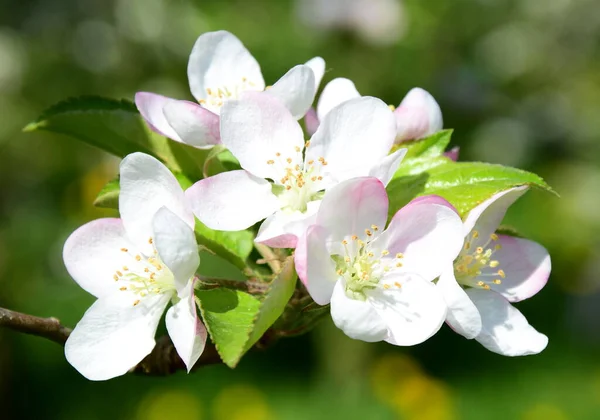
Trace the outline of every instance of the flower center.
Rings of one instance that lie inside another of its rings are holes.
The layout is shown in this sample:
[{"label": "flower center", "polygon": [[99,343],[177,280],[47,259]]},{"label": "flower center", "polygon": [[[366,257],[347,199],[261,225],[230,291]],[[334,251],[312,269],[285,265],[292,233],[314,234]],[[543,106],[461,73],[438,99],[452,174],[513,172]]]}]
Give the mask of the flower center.
[{"label": "flower center", "polygon": [[[157,251],[153,243],[153,239],[149,238],[148,242],[153,246],[153,255],[148,257],[141,254],[132,254],[128,248],[121,248],[120,251],[127,254],[131,257],[131,262],[115,272],[113,276],[113,280],[119,282],[121,286],[119,290],[132,292],[141,298],[143,298],[151,294],[158,294],[171,293],[176,290],[174,276],[167,266],[161,261]],[[133,303],[134,307],[140,303],[140,299],[136,299]]]},{"label": "flower center", "polygon": [[[341,255],[335,254],[331,256],[336,264],[337,274],[344,279],[346,295],[350,298],[357,300],[366,300],[366,296],[365,292],[380,287],[380,281],[386,273],[390,272],[402,266],[403,253],[397,253],[394,257],[390,257],[390,253],[387,249],[377,253],[371,249],[370,245],[374,237],[374,233],[379,231],[378,226],[372,224],[371,229],[365,229],[366,238],[364,241],[356,235],[352,235],[341,241],[342,248],[345,254]],[[388,289],[393,286],[385,284],[381,287]],[[400,289],[401,284],[397,282],[393,284]]]},{"label": "flower center", "polygon": [[218,114],[220,109],[225,101],[232,99],[238,99],[242,92],[249,90],[257,90],[255,84],[244,77],[238,82],[218,87],[206,88],[207,98],[199,101],[202,106]]},{"label": "flower center", "polygon": [[[319,157],[315,163],[315,160],[304,161],[303,165],[296,162],[303,162],[302,147],[295,147],[296,156],[284,157],[278,152],[275,154],[274,159],[267,160],[267,164],[274,165],[282,177],[275,180],[274,194],[279,198],[282,210],[306,212],[308,202],[320,198],[318,192],[323,189],[321,185],[323,168],[328,164],[324,157]],[[311,142],[307,141],[305,146],[308,147]]]},{"label": "flower center", "polygon": [[[499,239],[495,233],[490,235],[490,239],[485,246],[472,247],[473,240],[479,237],[478,231],[472,231],[465,242],[463,249],[454,264],[455,272],[455,276],[458,282],[463,285],[473,287],[489,290],[491,284],[498,285],[502,283],[501,279],[505,277],[504,271],[499,268],[500,262],[492,258],[495,252],[501,249],[501,245],[497,243],[493,244]],[[491,243],[493,245],[488,247]]]}]

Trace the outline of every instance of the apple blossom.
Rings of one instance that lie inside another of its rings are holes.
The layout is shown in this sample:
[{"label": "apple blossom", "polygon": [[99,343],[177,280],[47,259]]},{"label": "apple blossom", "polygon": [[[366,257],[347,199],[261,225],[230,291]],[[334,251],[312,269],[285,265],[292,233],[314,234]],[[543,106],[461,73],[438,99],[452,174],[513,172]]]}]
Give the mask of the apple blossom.
[{"label": "apple blossom", "polygon": [[[439,106],[433,97],[426,91],[420,88],[412,88],[394,111],[396,119],[397,130],[396,143],[400,143],[404,141],[423,138],[431,135],[443,128],[442,114]],[[319,124],[331,109],[344,102],[361,96],[351,80],[344,78],[336,78],[329,82],[324,88],[318,100],[316,114],[311,108],[305,117],[305,122],[309,133],[315,132]],[[453,158],[454,154],[448,157]]]},{"label": "apple blossom", "polygon": [[331,303],[331,314],[335,324],[352,338],[371,342],[384,340],[395,345],[413,345],[423,342],[439,330],[446,316],[446,307],[442,294],[432,281],[457,257],[462,245],[462,224],[458,215],[439,196],[417,198],[398,211],[384,230],[388,212],[388,199],[383,182],[371,176],[347,180],[327,192],[317,214],[316,221],[299,241],[295,254],[297,272],[314,301],[321,305]]},{"label": "apple blossom", "polygon": [[206,329],[197,315],[194,298],[194,278],[199,263],[198,248],[193,231],[194,217],[184,200],[184,193],[171,172],[155,158],[141,153],[133,153],[121,162],[119,208],[122,219],[106,218],[87,223],[70,235],[64,246],[63,257],[68,272],[79,285],[97,298],[70,335],[65,347],[66,359],[82,374],[90,380],[105,380],[124,374],[150,353],[155,345],[154,335],[162,315],[169,301],[173,302],[166,315],[166,326],[175,347],[189,371],[203,352],[206,339]]},{"label": "apple blossom", "polygon": [[378,177],[385,185],[391,179],[406,151],[402,149],[388,156],[395,137],[395,124],[392,112],[380,99],[366,97],[348,101],[331,110],[315,134],[305,143],[301,127],[277,98],[261,93],[246,93],[241,100],[228,102],[222,109],[221,128],[223,143],[239,161],[243,169],[219,174],[199,181],[185,192],[198,219],[214,230],[243,230],[266,218],[259,230],[256,241],[275,247],[295,247],[297,239],[311,223],[319,207],[324,191],[349,178],[368,175]]},{"label": "apple blossom", "polygon": [[461,252],[451,268],[446,269],[438,282],[449,307],[447,322],[457,332],[468,338],[474,338],[490,351],[509,356],[516,356],[540,353],[546,346],[548,341],[546,336],[536,331],[519,311],[508,302],[517,302],[535,295],[547,282],[551,269],[550,257],[547,252],[541,245],[529,240],[495,233],[509,206],[527,190],[526,186],[509,189],[496,194],[473,209],[468,215],[464,223],[464,244]]},{"label": "apple blossom", "polygon": [[[219,116],[222,105],[232,99],[236,99],[245,91],[265,91],[265,83],[258,63],[237,37],[226,31],[217,31],[203,34],[197,40],[192,50],[188,64],[188,77],[191,91],[198,103],[174,99],[148,92],[138,92],[135,97],[135,102],[139,110],[151,129],[171,139],[201,148],[208,148],[220,143],[219,124]],[[280,99],[297,119],[302,118],[312,103],[319,84],[325,70],[325,64],[322,58],[316,56],[304,65],[298,65],[291,69],[271,87],[267,88],[268,93]]]}]

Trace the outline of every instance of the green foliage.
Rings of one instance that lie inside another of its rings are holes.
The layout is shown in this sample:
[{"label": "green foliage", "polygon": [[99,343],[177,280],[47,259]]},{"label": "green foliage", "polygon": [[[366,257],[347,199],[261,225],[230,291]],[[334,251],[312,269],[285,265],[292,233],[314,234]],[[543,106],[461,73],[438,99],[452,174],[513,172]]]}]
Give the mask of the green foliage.
[{"label": "green foliage", "polygon": [[204,246],[222,258],[228,261],[241,270],[245,269],[247,265],[246,261],[252,250],[253,246],[254,234],[249,231],[217,231],[209,228],[196,219],[195,232],[198,243]]},{"label": "green foliage", "polygon": [[42,130],[69,136],[99,148],[118,157],[122,157],[134,152],[143,152],[154,156],[163,161],[171,170],[184,173],[194,179],[200,179],[203,175],[202,171],[204,162],[209,151],[199,149],[170,140],[150,130],[138,112],[134,104],[126,100],[115,100],[91,96],[67,99],[49,108],[35,121],[27,125],[23,130],[27,132]]},{"label": "green foliage", "polygon": [[93,204],[97,207],[103,208],[107,208],[118,209],[119,205],[118,202],[120,189],[119,180],[117,177],[116,179],[109,181],[102,189],[98,194]]},{"label": "green foliage", "polygon": [[504,166],[478,162],[454,162],[449,161],[419,173],[408,175],[397,174],[388,185],[387,189],[390,200],[390,215],[392,215],[399,209],[415,197],[425,195],[433,194],[441,196],[453,204],[460,214],[464,215],[477,205],[496,193],[516,186],[529,185],[550,192],[555,193],[545,182],[542,178],[535,174],[526,171]]},{"label": "green foliage", "polygon": [[407,153],[405,159],[410,160],[418,158],[434,158],[443,154],[446,148],[450,143],[453,130],[447,129],[448,130],[443,130],[423,139],[404,142],[398,145],[396,149],[403,148],[407,148]]},{"label": "green foliage", "polygon": [[196,293],[204,322],[220,356],[227,365],[232,368],[236,366],[241,358],[265,333],[282,314],[295,289],[296,275],[292,257],[286,260],[280,273],[277,274],[270,284],[262,299],[245,291],[222,288],[206,290],[198,290]]}]

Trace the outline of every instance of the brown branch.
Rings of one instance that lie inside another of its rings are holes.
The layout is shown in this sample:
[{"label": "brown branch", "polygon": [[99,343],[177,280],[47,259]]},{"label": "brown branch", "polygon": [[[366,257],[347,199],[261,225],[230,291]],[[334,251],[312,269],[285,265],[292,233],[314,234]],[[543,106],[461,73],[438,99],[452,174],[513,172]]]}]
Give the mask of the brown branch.
[{"label": "brown branch", "polygon": [[[62,325],[57,318],[43,318],[0,308],[0,326],[17,331],[45,338],[62,345],[64,345],[72,330]],[[137,365],[130,370],[130,373],[154,376],[163,376],[172,374],[179,370],[186,370],[185,365],[177,353],[169,337],[164,336],[157,339],[156,345],[152,352]],[[203,353],[192,369],[195,370],[201,366],[221,363],[220,358],[213,344],[208,340]]]}]

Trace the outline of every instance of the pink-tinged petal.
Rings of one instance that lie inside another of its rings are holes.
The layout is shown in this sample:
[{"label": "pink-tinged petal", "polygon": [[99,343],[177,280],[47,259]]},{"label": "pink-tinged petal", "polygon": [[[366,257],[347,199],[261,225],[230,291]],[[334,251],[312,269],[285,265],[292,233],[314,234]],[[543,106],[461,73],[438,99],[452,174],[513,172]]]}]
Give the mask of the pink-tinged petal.
[{"label": "pink-tinged petal", "polygon": [[459,212],[456,209],[452,204],[442,197],[437,195],[427,195],[421,196],[415,198],[411,200],[411,204],[418,204],[416,203],[422,204],[426,203],[431,204],[436,204],[445,206],[457,213]]},{"label": "pink-tinged petal", "polygon": [[[347,180],[327,191],[321,203],[317,217],[317,224],[326,227],[330,232],[332,241],[338,242],[352,235],[365,239],[369,236],[365,231],[369,230],[374,237],[382,230],[386,223],[389,202],[385,188],[381,181],[373,177],[364,177]],[[379,231],[374,230],[373,225],[377,227]]]},{"label": "pink-tinged petal", "polygon": [[408,140],[423,138],[433,134],[442,129],[443,123],[441,109],[433,97],[426,91],[420,88],[413,88],[405,97],[398,107],[394,112],[396,119],[397,131],[396,144]]},{"label": "pink-tinged petal", "polygon": [[222,173],[199,181],[186,190],[185,194],[192,210],[200,221],[212,229],[230,231],[242,230],[271,215],[280,208],[279,200],[272,192],[271,184],[267,181],[257,177],[244,170],[237,170]]},{"label": "pink-tinged petal", "polygon": [[[169,294],[150,295],[144,298],[129,292],[122,292],[118,291],[110,295],[101,297],[90,307],[70,335],[65,345],[65,356],[69,363],[88,379],[93,380],[106,380],[125,374],[151,352],[155,345],[154,337],[158,323],[170,298]],[[134,307],[134,302],[139,301]]]},{"label": "pink-tinged petal", "polygon": [[315,86],[315,93],[319,86],[325,72],[325,62],[323,58],[317,56],[311,59],[304,64],[309,67],[310,67],[314,74]]},{"label": "pink-tinged petal", "polygon": [[407,149],[403,148],[387,156],[380,162],[370,169],[369,175],[377,178],[386,186],[392,178],[397,170],[407,151]]},{"label": "pink-tinged petal", "polygon": [[508,189],[495,194],[491,197],[471,210],[464,221],[464,235],[468,236],[473,230],[478,232],[477,238],[471,238],[471,246],[473,249],[479,246],[485,247],[490,240],[490,235],[494,233],[504,217],[509,207],[528,190],[528,186],[521,186]]},{"label": "pink-tinged petal", "polygon": [[313,300],[320,305],[324,305],[330,302],[335,284],[336,284],[338,277],[335,271],[335,265],[332,260],[326,246],[326,242],[328,233],[326,229],[320,226],[314,225],[309,227],[305,236],[300,239],[294,255],[296,268],[299,277],[306,287]]},{"label": "pink-tinged petal", "polygon": [[445,156],[454,161],[458,161],[460,149],[461,148],[457,146],[444,153],[444,157]]},{"label": "pink-tinged petal", "polygon": [[198,316],[194,299],[194,281],[189,281],[188,285],[183,289],[179,296],[181,300],[170,308],[167,312],[165,319],[166,326],[170,337],[177,352],[186,366],[188,374],[204,350],[208,332]]},{"label": "pink-tinged petal", "polygon": [[304,119],[306,130],[309,136],[312,136],[317,130],[320,124],[315,109],[311,107],[309,109],[304,117]]},{"label": "pink-tinged petal", "polygon": [[347,101],[332,109],[323,120],[320,116],[321,125],[311,139],[310,144],[306,151],[306,160],[318,162],[324,159],[327,164],[321,170],[323,175],[336,180],[340,182],[354,177],[367,175],[372,167],[380,163],[388,154],[393,143],[396,129],[393,114],[384,102],[376,98],[364,97]]},{"label": "pink-tinged petal", "polygon": [[[501,294],[510,302],[517,302],[528,298],[539,292],[546,284],[551,271],[551,262],[550,257],[546,249],[538,243],[525,239],[502,235],[500,235],[496,244],[501,244],[501,249],[495,250],[492,259],[498,261],[499,265],[495,268],[487,267],[483,269],[480,277],[475,278],[475,282],[481,280],[490,285],[491,289]],[[495,284],[489,280],[500,280],[501,284]],[[503,276],[497,274],[500,269]]]},{"label": "pink-tinged petal", "polygon": [[481,333],[482,325],[481,317],[476,307],[464,290],[455,279],[453,266],[449,266],[442,274],[437,282],[437,286],[440,290],[448,307],[448,312],[446,316],[446,321],[453,330],[458,333],[469,339],[474,338]]},{"label": "pink-tinged petal", "polygon": [[217,144],[220,144],[219,121],[218,115],[194,103],[186,101],[173,101],[166,104],[163,108],[164,115],[170,126],[175,130],[182,142],[202,149],[212,147]]},{"label": "pink-tinged petal", "polygon": [[538,332],[527,322],[526,318],[503,297],[496,292],[477,289],[467,289],[467,293],[481,314],[482,320],[482,331],[475,339],[492,352],[507,356],[519,356],[535,354],[539,353],[547,347],[548,337]]},{"label": "pink-tinged petal", "polygon": [[305,65],[298,65],[290,70],[271,87],[265,92],[279,99],[287,108],[295,119],[299,119],[304,116],[314,100],[316,92],[315,85],[315,77],[312,69]]},{"label": "pink-tinged petal", "polygon": [[245,93],[241,101],[228,101],[223,107],[221,114],[221,138],[223,143],[239,161],[242,167],[256,176],[278,180],[285,175],[285,168],[289,167],[293,168],[297,164],[302,164],[302,150],[304,146],[303,130],[281,101],[274,97],[265,93]]},{"label": "pink-tinged petal", "polygon": [[403,254],[401,261],[402,266],[401,271],[418,274],[428,281],[435,279],[451,264],[458,255],[463,245],[462,224],[458,214],[447,206],[442,204],[432,203],[427,200],[416,200],[411,202],[396,213],[385,231],[371,246],[376,250],[388,250],[391,257],[399,253]]},{"label": "pink-tinged petal", "polygon": [[180,142],[182,141],[177,133],[167,120],[163,112],[164,107],[168,104],[176,103],[180,101],[150,92],[137,92],[135,96],[135,103],[140,113],[148,125],[150,129],[161,135]]},{"label": "pink-tinged petal", "polygon": [[174,275],[177,290],[180,291],[188,285],[189,281],[194,275],[200,263],[198,251],[198,247],[193,230],[177,216],[165,207],[161,207],[156,214],[153,221],[154,239],[154,243],[159,256],[162,261]]},{"label": "pink-tinged petal", "polygon": [[344,78],[336,78],[329,82],[324,88],[320,96],[317,107],[318,120],[323,121],[326,115],[334,108],[342,103],[352,99],[360,98],[361,97],[354,84],[351,80]]},{"label": "pink-tinged petal", "polygon": [[217,31],[203,34],[196,40],[189,59],[187,72],[191,91],[195,98],[213,112],[219,114],[219,106],[211,101],[218,93],[220,88],[223,92],[238,93],[248,90],[261,91],[265,88],[264,80],[258,63],[237,37],[226,31]]},{"label": "pink-tinged petal", "polygon": [[128,249],[135,255],[134,246],[128,238],[121,219],[105,218],[92,221],[82,226],[70,235],[64,245],[63,254],[64,263],[71,277],[85,290],[98,298],[112,293],[117,290],[119,286],[114,280],[113,276],[124,265],[128,265],[132,257],[127,253],[122,252],[121,249]]},{"label": "pink-tinged petal", "polygon": [[261,225],[256,237],[255,242],[261,243],[274,248],[295,248],[299,237],[303,236],[310,225],[316,223],[316,215],[321,201],[314,201],[309,203],[305,212],[293,211],[295,212],[277,211],[266,219]]},{"label": "pink-tinged petal", "polygon": [[119,209],[122,220],[128,235],[135,244],[147,254],[153,251],[148,241],[152,234],[152,221],[157,211],[163,206],[168,208],[192,228],[194,227],[194,217],[185,200],[183,190],[170,170],[154,157],[139,152],[125,156],[120,165],[120,184]]},{"label": "pink-tinged petal", "polygon": [[376,342],[384,340],[388,335],[388,329],[385,322],[369,301],[356,300],[348,297],[344,289],[343,280],[336,281],[331,300],[331,315],[335,325],[351,338],[368,342]]},{"label": "pink-tinged petal", "polygon": [[391,273],[383,278],[380,283],[383,287],[372,290],[368,294],[368,299],[387,326],[390,335],[385,340],[389,343],[401,346],[407,346],[419,344],[426,340],[436,333],[442,326],[446,317],[446,304],[440,291],[435,285],[415,274],[401,273]]}]

